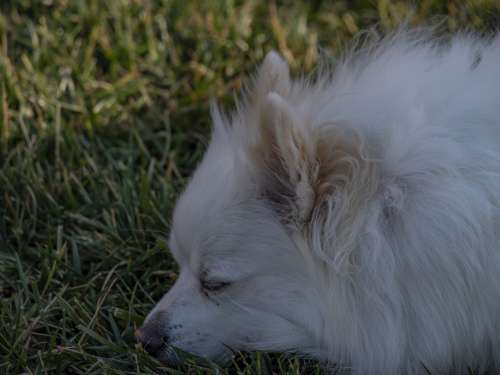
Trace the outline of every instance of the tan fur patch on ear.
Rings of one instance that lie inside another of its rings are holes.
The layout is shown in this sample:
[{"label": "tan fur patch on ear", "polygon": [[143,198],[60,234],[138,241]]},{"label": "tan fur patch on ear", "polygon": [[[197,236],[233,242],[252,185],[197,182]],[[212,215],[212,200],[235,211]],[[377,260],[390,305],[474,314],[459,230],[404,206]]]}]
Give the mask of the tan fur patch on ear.
[{"label": "tan fur patch on ear", "polygon": [[[375,163],[368,158],[361,138],[341,130],[332,129],[326,132],[316,129],[309,129],[311,134],[294,133],[287,140],[294,142],[295,157],[291,159],[283,145],[283,140],[277,139],[278,135],[270,126],[261,126],[259,141],[251,150],[252,158],[257,164],[260,171],[262,194],[270,201],[284,221],[304,226],[314,217],[318,217],[325,208],[325,204],[335,194],[341,195],[344,200],[342,204],[344,210],[348,207],[347,217],[353,215],[376,193],[378,186],[378,171]],[[300,137],[310,137],[308,142]],[[289,165],[292,160],[296,165]]]},{"label": "tan fur patch on ear", "polygon": [[332,129],[327,136],[319,137],[316,150],[318,171],[314,181],[315,201],[314,206],[316,210],[320,210],[322,205],[334,194],[338,193],[344,200],[343,205],[348,207],[348,211],[354,214],[377,192],[379,184],[379,172],[376,163],[368,157],[362,138],[354,133],[349,134],[345,131]]}]

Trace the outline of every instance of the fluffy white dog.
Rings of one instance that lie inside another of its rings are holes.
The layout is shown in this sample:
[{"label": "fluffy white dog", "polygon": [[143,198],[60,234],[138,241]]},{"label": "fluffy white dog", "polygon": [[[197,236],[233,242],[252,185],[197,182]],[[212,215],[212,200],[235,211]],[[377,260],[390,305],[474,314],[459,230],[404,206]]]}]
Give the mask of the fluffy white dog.
[{"label": "fluffy white dog", "polygon": [[167,363],[175,358],[173,347],[222,362],[235,350],[287,351],[310,356],[356,374],[465,374],[468,368],[500,372],[500,38],[480,39],[464,35],[440,42],[416,32],[400,32],[390,38],[355,49],[343,61],[309,79],[290,80],[287,63],[274,52],[268,53],[244,99],[230,117],[213,108],[214,131],[208,150],[175,208],[169,247],[180,267],[179,279],[148,316],[137,335],[148,351]]}]

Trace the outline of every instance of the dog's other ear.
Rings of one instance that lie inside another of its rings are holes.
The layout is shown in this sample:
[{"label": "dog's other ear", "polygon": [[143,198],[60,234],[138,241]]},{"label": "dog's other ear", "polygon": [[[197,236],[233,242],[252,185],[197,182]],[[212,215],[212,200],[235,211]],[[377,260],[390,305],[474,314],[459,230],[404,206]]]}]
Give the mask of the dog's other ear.
[{"label": "dog's other ear", "polygon": [[265,98],[268,93],[275,92],[282,96],[287,96],[291,88],[291,83],[288,64],[286,62],[278,53],[272,50],[266,54],[266,56],[262,64],[257,73],[254,84],[254,98]]},{"label": "dog's other ear", "polygon": [[229,136],[229,125],[230,121],[228,120],[226,116],[221,110],[213,98],[210,102],[210,111],[212,122],[212,141],[227,141]]}]

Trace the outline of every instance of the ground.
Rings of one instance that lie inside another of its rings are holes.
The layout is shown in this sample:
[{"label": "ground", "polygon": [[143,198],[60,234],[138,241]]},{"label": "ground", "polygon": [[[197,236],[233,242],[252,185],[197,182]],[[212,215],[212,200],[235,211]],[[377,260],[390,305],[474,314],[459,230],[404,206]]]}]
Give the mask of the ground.
[{"label": "ground", "polygon": [[171,210],[178,195],[203,152],[210,129],[209,100],[215,98],[228,110],[245,74],[250,74],[271,47],[279,51],[289,62],[294,73],[312,70],[320,57],[334,62],[340,51],[362,30],[371,29],[385,32],[406,21],[409,25],[439,24],[442,30],[470,29],[486,33],[499,23],[500,6],[495,0],[459,1],[426,0],[413,2],[381,0],[329,1],[173,0],[5,0],[0,3],[0,374],[224,374],[284,374],[321,373],[318,364],[276,354],[237,355],[228,370],[192,364],[169,369],[148,356],[135,342],[133,332],[156,301],[175,280],[177,270],[166,245]]}]

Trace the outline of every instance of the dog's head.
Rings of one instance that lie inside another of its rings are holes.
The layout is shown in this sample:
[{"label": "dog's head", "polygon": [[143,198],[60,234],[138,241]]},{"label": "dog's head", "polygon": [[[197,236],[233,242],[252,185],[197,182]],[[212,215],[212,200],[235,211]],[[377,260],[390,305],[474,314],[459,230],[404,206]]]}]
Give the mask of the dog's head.
[{"label": "dog's head", "polygon": [[[325,197],[336,197],[336,214],[344,218],[342,223],[334,223],[337,229],[328,240],[349,243],[352,239],[348,226],[357,225],[352,212],[364,202],[358,197],[373,188],[368,182],[371,169],[366,168],[356,136],[340,131],[333,135],[320,124],[311,124],[315,106],[305,106],[299,92],[305,88],[305,82],[291,83],[287,65],[275,52],[267,55],[243,104],[230,120],[213,109],[214,130],[212,140],[204,158],[178,202],[174,212],[170,238],[170,249],[180,268],[178,280],[147,317],[137,336],[149,351],[165,362],[176,359],[172,347],[218,361],[223,361],[235,350],[308,351],[318,348],[323,332],[322,310],[330,310],[319,286],[327,275],[317,262],[324,262],[331,254],[322,253],[320,249],[329,247],[319,229],[327,222],[333,222],[331,201]],[[315,251],[310,244],[316,241]]]}]

